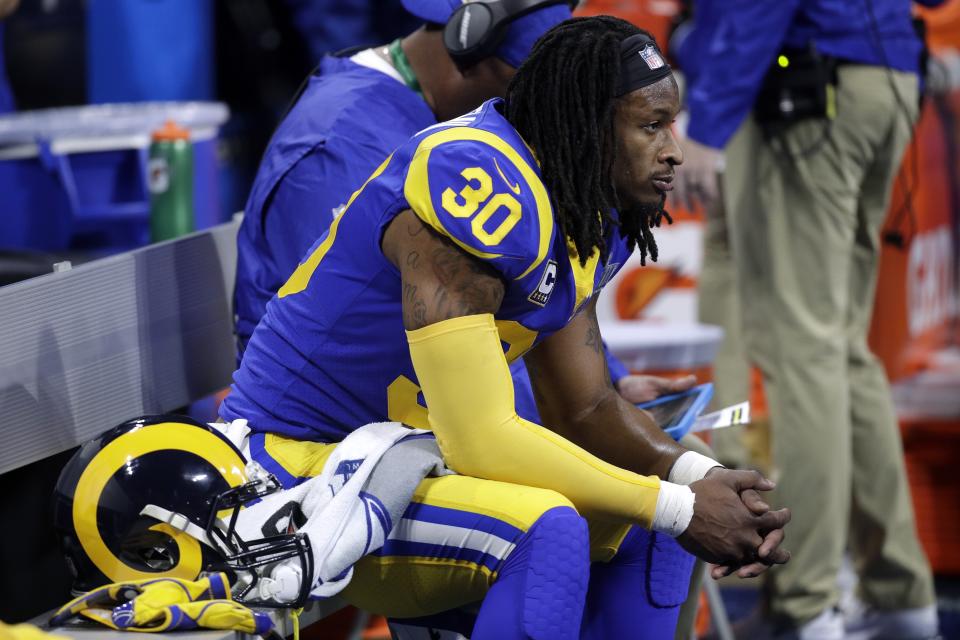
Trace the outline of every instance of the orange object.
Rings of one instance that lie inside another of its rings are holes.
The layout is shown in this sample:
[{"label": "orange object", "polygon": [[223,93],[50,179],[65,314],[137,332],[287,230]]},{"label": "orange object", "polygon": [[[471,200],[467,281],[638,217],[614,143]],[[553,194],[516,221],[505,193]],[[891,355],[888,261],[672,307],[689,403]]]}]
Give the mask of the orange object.
[{"label": "orange object", "polygon": [[954,324],[957,314],[956,282],[953,272],[955,260],[950,217],[951,191],[960,175],[951,164],[949,147],[960,152],[959,131],[948,129],[938,111],[942,109],[950,110],[954,118],[960,117],[960,92],[948,98],[930,99],[926,101],[915,135],[916,139],[907,151],[894,187],[886,229],[894,228],[904,233],[908,245],[903,249],[884,244],[881,253],[877,293],[870,333],[870,346],[884,364],[891,382],[916,373],[928,367],[931,356],[944,347],[958,341]]},{"label": "orange object", "polygon": [[915,13],[924,19],[927,27],[927,44],[933,52],[950,47],[960,49],[960,0],[947,0],[949,1],[935,8],[929,8],[914,4]]},{"label": "orange object", "polygon": [[587,16],[604,14],[618,17],[628,21],[652,34],[662,50],[666,50],[667,41],[672,21],[680,9],[680,0],[590,0],[577,8],[576,16]]},{"label": "orange object", "polygon": [[382,616],[372,616],[361,636],[363,640],[391,640],[392,636],[386,619]]},{"label": "orange object", "polygon": [[166,120],[162,127],[154,131],[152,135],[153,141],[166,141],[189,140],[190,136],[189,130],[183,128],[171,120]]},{"label": "orange object", "polygon": [[[694,627],[694,633],[697,638],[706,638],[711,629],[711,613],[705,591],[701,589],[698,599],[698,607]],[[712,579],[708,577],[704,579]]]},{"label": "orange object", "polygon": [[642,371],[633,371],[630,373],[663,377],[668,378],[677,378],[693,374],[697,380],[697,384],[701,384],[712,380],[712,366],[702,366],[690,369],[646,369]]},{"label": "orange object", "polygon": [[653,266],[649,266],[642,268],[635,268],[625,273],[615,289],[617,314],[620,319],[635,319],[639,317],[642,311],[662,289],[666,287],[672,277],[671,270]]},{"label": "orange object", "polygon": [[644,310],[657,295],[666,288],[673,288],[692,289],[696,288],[696,280],[691,277],[678,273],[676,269],[665,268],[649,264],[627,270],[617,284],[615,293],[617,314],[620,319],[630,320],[641,318]]},{"label": "orange object", "polygon": [[960,484],[956,479],[956,462],[960,454],[960,418],[952,420],[903,421],[901,425],[907,473],[912,495],[917,532],[935,574],[960,575],[960,547],[957,543],[960,538]]},{"label": "orange object", "polygon": [[768,418],[769,412],[764,389],[763,376],[759,368],[752,366],[750,376],[749,398],[751,405],[751,420],[755,421]]}]

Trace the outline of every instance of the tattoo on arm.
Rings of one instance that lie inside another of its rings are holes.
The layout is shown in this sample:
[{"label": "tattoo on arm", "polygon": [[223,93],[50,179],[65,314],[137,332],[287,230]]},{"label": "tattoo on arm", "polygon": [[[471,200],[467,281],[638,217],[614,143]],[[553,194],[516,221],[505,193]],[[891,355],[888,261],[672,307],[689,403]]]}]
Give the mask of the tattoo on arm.
[{"label": "tattoo on arm", "polygon": [[407,283],[403,283],[404,311],[404,324],[422,322],[425,320],[426,308],[425,304],[418,296],[418,286]]},{"label": "tattoo on arm", "polygon": [[594,352],[600,354],[603,350],[603,345],[595,309],[592,304],[586,311],[589,323],[587,328],[585,340],[585,345],[591,348]]},{"label": "tattoo on arm", "polygon": [[395,254],[403,283],[403,320],[406,329],[411,330],[451,318],[482,313],[493,313],[499,308],[504,292],[504,284],[493,269],[467,254],[447,239],[435,233],[412,214],[403,219],[406,240],[399,241],[403,247]]},{"label": "tattoo on arm", "polygon": [[587,331],[585,343],[588,346],[595,352],[599,354],[602,350],[602,343],[599,331],[594,327],[589,327]]},{"label": "tattoo on arm", "polygon": [[406,230],[407,234],[411,237],[415,237],[421,234],[426,228],[426,226],[422,224],[406,224]]},{"label": "tattoo on arm", "polygon": [[503,284],[492,270],[466,254],[446,239],[437,237],[438,243],[431,253],[431,267],[437,283],[432,303],[428,307],[427,314],[431,322],[436,322],[450,318],[494,311],[498,308],[503,295]]}]

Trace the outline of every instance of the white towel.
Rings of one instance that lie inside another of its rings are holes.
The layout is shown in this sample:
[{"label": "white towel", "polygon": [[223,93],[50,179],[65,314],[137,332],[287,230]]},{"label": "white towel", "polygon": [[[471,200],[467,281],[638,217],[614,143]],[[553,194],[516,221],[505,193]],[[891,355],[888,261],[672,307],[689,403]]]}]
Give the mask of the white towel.
[{"label": "white towel", "polygon": [[[290,515],[290,502],[298,503],[306,522],[299,530],[307,533],[314,556],[314,572],[311,595],[315,597],[332,597],[348,585],[353,575],[353,565],[364,555],[381,547],[395,524],[399,521],[416,487],[425,476],[447,474],[434,439],[428,432],[408,428],[396,422],[369,424],[354,431],[337,446],[326,463],[321,474],[296,487],[268,496],[258,503],[242,511],[238,519],[237,530],[243,539],[250,539],[285,532],[291,516],[277,520],[275,514],[282,511]],[[269,575],[260,578],[256,588],[261,598],[272,598],[280,603],[293,601],[299,591],[301,568],[298,560],[287,560],[269,569]],[[281,531],[264,531],[264,524],[272,520]],[[379,464],[381,481],[371,483],[371,476]],[[393,447],[394,455],[384,457]],[[389,465],[389,472],[385,474],[384,465]]]}]

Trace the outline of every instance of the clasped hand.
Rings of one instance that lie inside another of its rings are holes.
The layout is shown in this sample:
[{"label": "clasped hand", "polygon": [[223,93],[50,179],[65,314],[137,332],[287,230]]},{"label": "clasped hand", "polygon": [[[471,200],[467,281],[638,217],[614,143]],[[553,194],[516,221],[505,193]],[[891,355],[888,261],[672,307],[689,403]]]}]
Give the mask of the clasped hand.
[{"label": "clasped hand", "polygon": [[771,491],[775,484],[755,471],[740,471],[716,467],[702,479],[689,485],[695,496],[694,515],[686,531],[678,538],[678,542],[688,551],[701,558],[716,565],[711,571],[712,577],[716,579],[735,572],[741,578],[755,577],[774,564],[785,564],[790,558],[790,552],[780,547],[785,537],[784,528],[791,516],[789,509],[772,510],[757,491]]},{"label": "clasped hand", "polygon": [[[791,554],[780,546],[784,539],[784,527],[791,518],[789,509],[771,511],[758,492],[772,490],[775,484],[755,471],[739,471],[716,467],[706,474],[705,478],[689,485],[695,494],[694,515],[685,533],[677,539],[686,550],[715,565],[710,574],[716,579],[734,572],[741,578],[755,577],[774,564],[783,564],[789,560]],[[685,391],[697,384],[694,376],[672,379],[640,375],[628,375],[619,381],[619,392],[628,400],[635,403],[647,401],[663,395]]]}]

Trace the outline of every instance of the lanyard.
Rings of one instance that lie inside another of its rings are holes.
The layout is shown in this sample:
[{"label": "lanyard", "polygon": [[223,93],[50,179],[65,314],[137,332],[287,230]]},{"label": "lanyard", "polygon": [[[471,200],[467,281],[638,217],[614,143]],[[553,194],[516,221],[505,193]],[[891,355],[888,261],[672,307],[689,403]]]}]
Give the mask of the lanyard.
[{"label": "lanyard", "polygon": [[388,45],[388,51],[393,65],[402,78],[405,84],[423,98],[423,94],[420,85],[407,57],[403,51],[401,45],[401,40],[398,38]]}]

